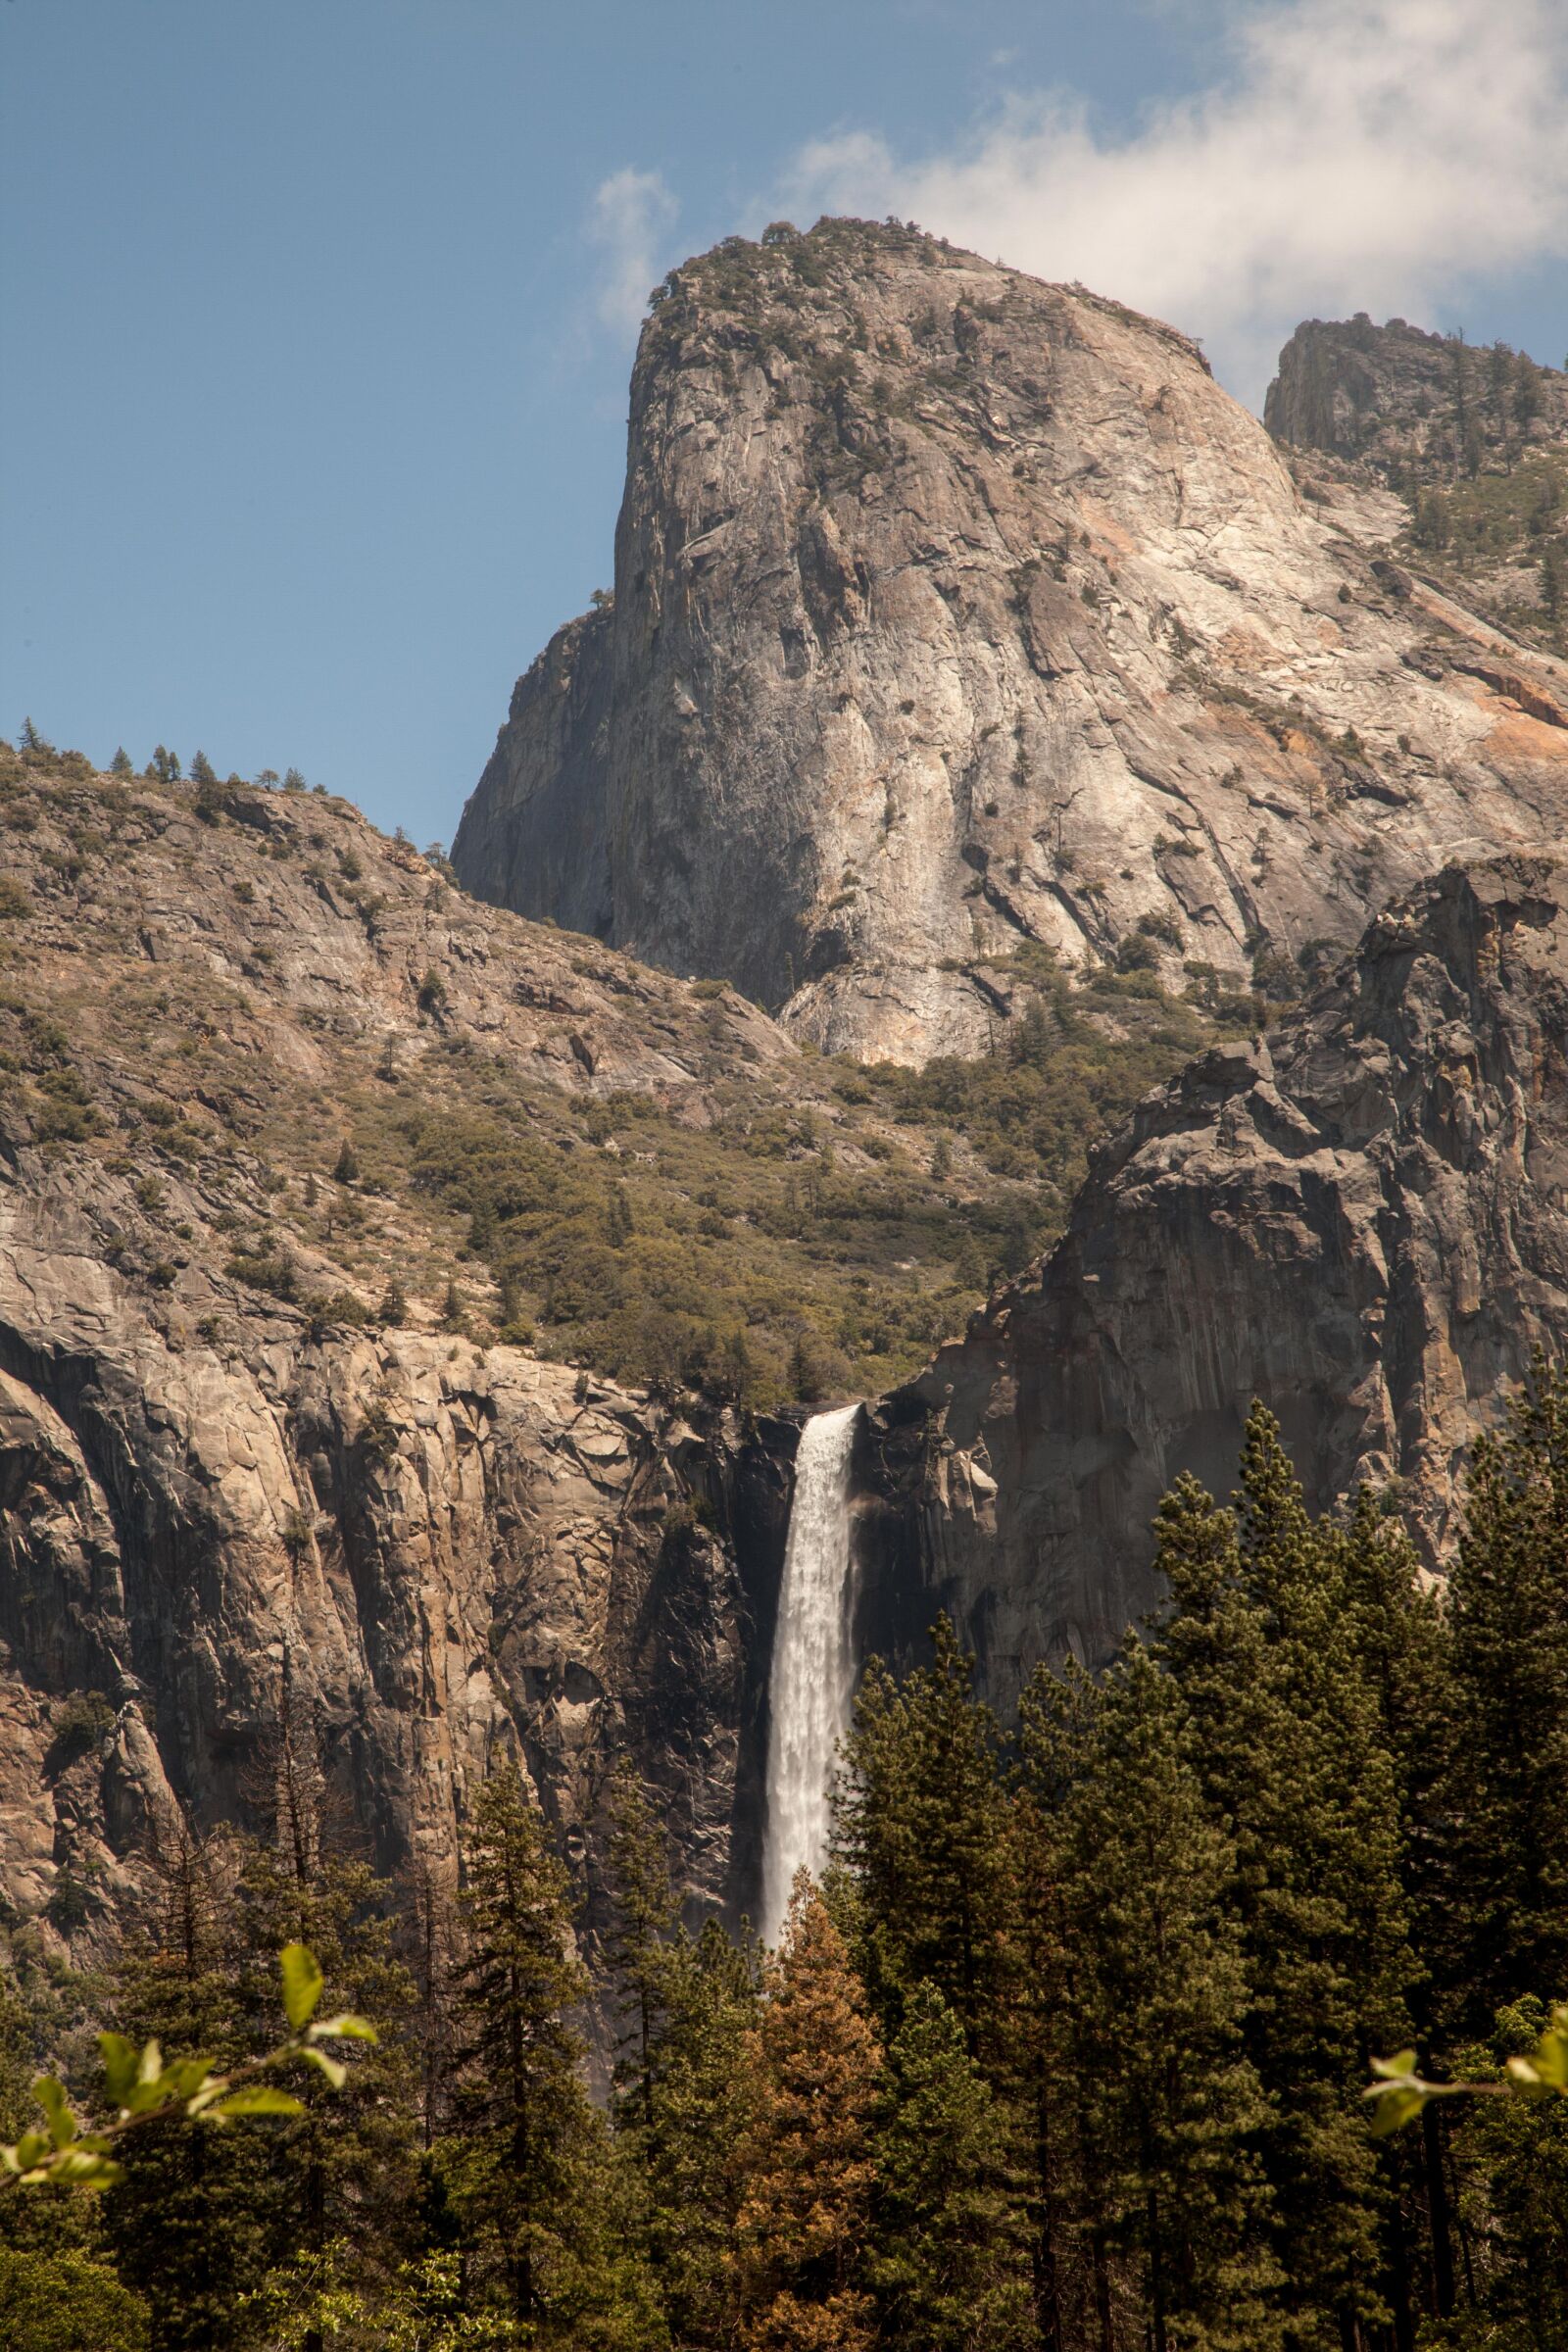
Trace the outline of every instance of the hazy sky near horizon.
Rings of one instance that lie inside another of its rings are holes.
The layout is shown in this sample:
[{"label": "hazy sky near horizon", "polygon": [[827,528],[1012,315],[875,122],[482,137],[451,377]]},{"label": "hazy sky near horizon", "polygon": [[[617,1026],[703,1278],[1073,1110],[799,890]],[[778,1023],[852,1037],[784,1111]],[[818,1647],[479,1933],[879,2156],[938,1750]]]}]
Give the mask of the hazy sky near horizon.
[{"label": "hazy sky near horizon", "polygon": [[1223,382],[1257,407],[1277,345],[1300,317],[1366,310],[1513,342],[1559,366],[1568,340],[1568,13],[1564,0],[0,0],[0,733],[24,718],[104,762],[122,742],[140,765],[157,740],[245,773],[293,764],[423,841],[450,837],[520,672],[556,626],[607,583],[624,461],[625,383],[647,290],[670,265],[730,231],[829,210],[899,214],[1025,269],[1091,283],[1202,336]]}]

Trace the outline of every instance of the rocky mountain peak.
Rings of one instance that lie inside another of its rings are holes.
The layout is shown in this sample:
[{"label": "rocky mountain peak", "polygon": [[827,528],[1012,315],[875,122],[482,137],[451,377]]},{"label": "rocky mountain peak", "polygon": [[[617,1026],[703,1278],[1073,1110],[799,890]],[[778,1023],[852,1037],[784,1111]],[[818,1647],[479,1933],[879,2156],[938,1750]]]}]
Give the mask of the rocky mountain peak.
[{"label": "rocky mountain peak", "polygon": [[560,633],[524,676],[453,849],[459,876],[478,895],[577,927],[679,971],[721,973],[820,1046],[909,1061],[986,1045],[997,1015],[987,970],[1012,948],[1044,942],[1071,964],[1146,960],[1175,987],[1205,973],[1240,982],[1354,939],[1370,908],[1467,838],[1534,842],[1559,832],[1568,757],[1568,670],[1523,675],[1519,651],[1387,557],[1404,510],[1356,485],[1302,499],[1270,436],[1217,386],[1190,339],[1081,288],[1046,284],[898,225],[832,220],[724,244],[674,272],[657,294],[636,362],[612,600]]}]

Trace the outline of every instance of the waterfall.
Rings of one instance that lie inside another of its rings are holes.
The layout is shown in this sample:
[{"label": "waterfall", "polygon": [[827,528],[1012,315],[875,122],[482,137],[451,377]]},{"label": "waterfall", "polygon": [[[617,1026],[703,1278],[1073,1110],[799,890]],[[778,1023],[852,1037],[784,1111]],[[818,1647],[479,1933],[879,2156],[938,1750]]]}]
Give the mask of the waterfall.
[{"label": "waterfall", "polygon": [[829,1828],[828,1789],[839,1739],[849,1725],[855,1675],[852,1636],[853,1590],[849,1504],[851,1459],[858,1403],[808,1419],[802,1431],[774,1638],[770,1685],[770,1728],[767,1759],[762,1931],[769,1941],[778,1941],[795,1874],[803,1863],[817,1876],[825,1859]]}]

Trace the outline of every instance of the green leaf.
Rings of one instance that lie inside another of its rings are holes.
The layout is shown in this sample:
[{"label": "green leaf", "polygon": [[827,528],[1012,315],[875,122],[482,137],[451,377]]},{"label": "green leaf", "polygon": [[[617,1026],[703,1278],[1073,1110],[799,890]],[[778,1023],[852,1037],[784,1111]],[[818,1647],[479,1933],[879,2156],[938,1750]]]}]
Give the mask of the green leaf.
[{"label": "green leaf", "polygon": [[216,2075],[210,2077],[185,2102],[185,2112],[188,2118],[195,2118],[205,2113],[228,2091],[228,2080],[225,2076]]},{"label": "green leaf", "polygon": [[1506,2072],[1511,2085],[1526,2099],[1540,2101],[1563,2094],[1562,2087],[1544,2075],[1534,2060],[1516,2056],[1509,2058],[1506,2064]]},{"label": "green leaf", "polygon": [[1536,2071],[1543,2082],[1559,2091],[1568,2091],[1568,2030],[1559,2031],[1554,2028],[1542,2034],[1534,2059]]},{"label": "green leaf", "polygon": [[244,2086],[222,2098],[207,2111],[212,2117],[224,2119],[255,2115],[298,2115],[305,2112],[303,2103],[293,2095],[275,2086],[258,2083]]},{"label": "green leaf", "polygon": [[175,2061],[167,2069],[162,2080],[169,2095],[187,2102],[201,2091],[211,2078],[212,2062],[204,2057]]},{"label": "green leaf", "polygon": [[1367,2094],[1375,2099],[1370,2128],[1373,2135],[1381,2138],[1391,2135],[1418,2117],[1427,2103],[1430,2094],[1425,2086],[1406,2083],[1381,2087]]},{"label": "green leaf", "polygon": [[318,2068],[335,2089],[342,2088],[348,2071],[342,2063],[329,2057],[318,2047],[307,2046],[299,2054]]},{"label": "green leaf", "polygon": [[160,2042],[154,2037],[144,2045],[137,2067],[137,2082],[148,2086],[157,2082],[164,2072]]},{"label": "green leaf", "polygon": [[[1400,2051],[1389,2059],[1371,2059],[1371,2072],[1376,2076],[1385,2080],[1402,2080],[1414,2077],[1417,2060],[1417,2052],[1413,2048]],[[1363,2094],[1369,2096],[1378,2096],[1376,2089]]]},{"label": "green leaf", "polygon": [[48,2179],[94,2190],[111,2187],[122,2178],[122,2168],[108,2157],[90,2150],[73,2147],[59,2152],[48,2168]]},{"label": "green leaf", "polygon": [[35,2081],[32,2086],[34,2095],[47,2117],[50,2139],[57,2149],[67,2148],[76,2136],[76,2123],[71,2111],[63,2085],[54,2077],[46,2076]]},{"label": "green leaf", "polygon": [[377,2031],[367,2019],[350,2013],[343,2013],[311,2025],[308,2035],[313,2041],[328,2038],[352,2038],[372,2043],[378,2042]]},{"label": "green leaf", "polygon": [[117,2108],[124,2106],[137,2080],[138,2054],[134,2044],[122,2034],[107,2032],[99,2034],[98,2039],[110,2099]]},{"label": "green leaf", "polygon": [[313,1953],[302,1943],[289,1943],[280,1954],[283,2004],[288,2024],[296,2034],[304,2030],[318,2005],[323,1986],[321,1971]]},{"label": "green leaf", "polygon": [[49,2152],[52,2144],[47,2133],[35,2131],[24,2134],[15,2147],[7,2152],[15,2159],[16,2169],[22,2172],[31,2171]]}]

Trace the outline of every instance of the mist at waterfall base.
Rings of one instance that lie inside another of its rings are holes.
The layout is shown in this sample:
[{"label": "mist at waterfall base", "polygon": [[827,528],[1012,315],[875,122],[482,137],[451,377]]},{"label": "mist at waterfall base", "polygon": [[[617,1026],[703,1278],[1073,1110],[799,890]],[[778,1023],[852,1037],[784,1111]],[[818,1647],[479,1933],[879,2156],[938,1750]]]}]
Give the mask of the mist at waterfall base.
[{"label": "mist at waterfall base", "polygon": [[802,1865],[819,1877],[827,1852],[830,1825],[829,1789],[840,1739],[849,1726],[855,1680],[850,1496],[851,1460],[859,1403],[811,1417],[802,1431],[778,1608],[770,1681],[761,1933],[776,1944],[787,1913],[793,1880]]}]

